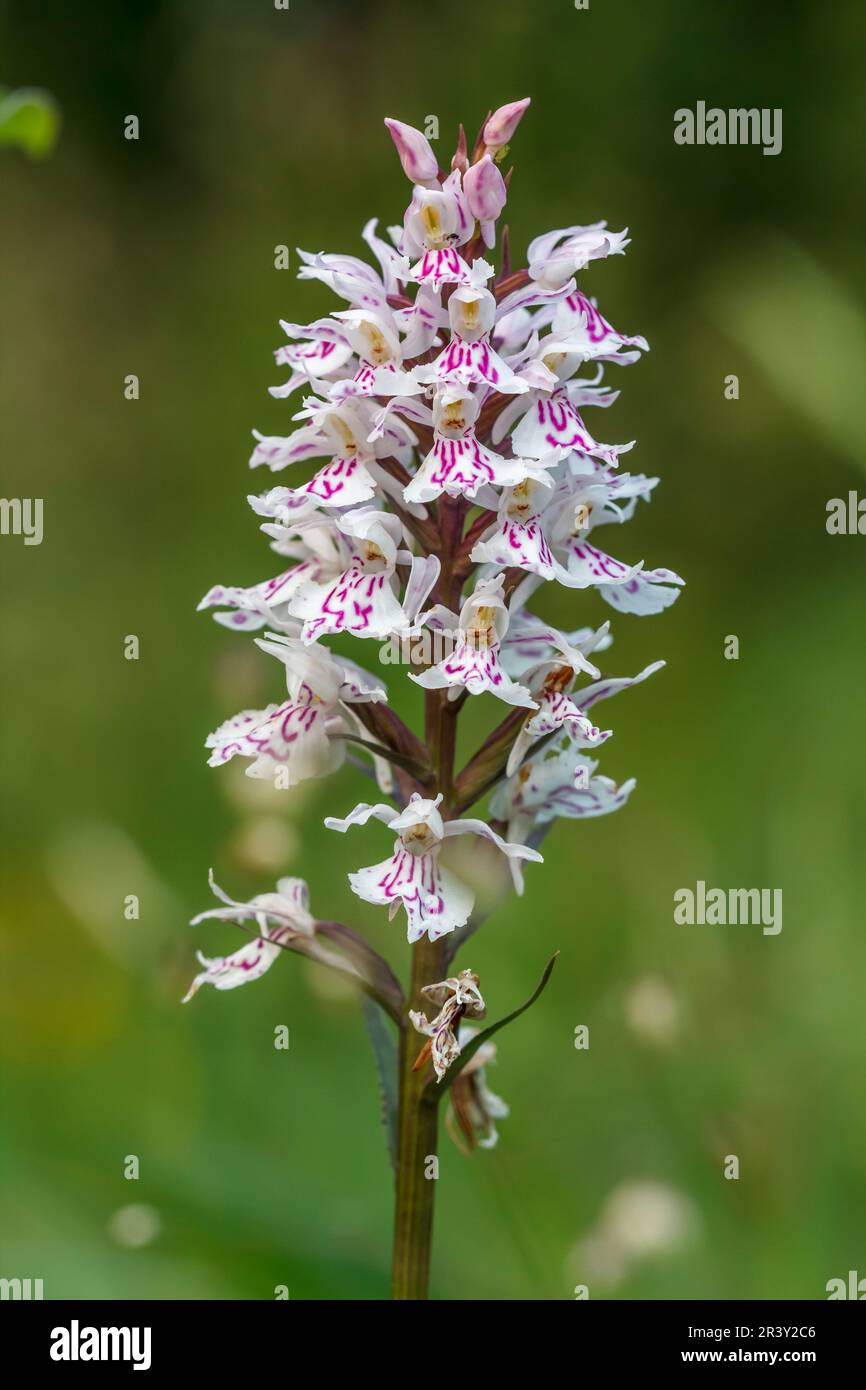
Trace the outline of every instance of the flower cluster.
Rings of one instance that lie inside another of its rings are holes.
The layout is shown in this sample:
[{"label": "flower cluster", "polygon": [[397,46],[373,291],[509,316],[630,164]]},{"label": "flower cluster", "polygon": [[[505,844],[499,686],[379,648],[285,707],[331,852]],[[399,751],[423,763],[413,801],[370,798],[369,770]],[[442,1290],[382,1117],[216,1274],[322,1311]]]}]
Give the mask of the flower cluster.
[{"label": "flower cluster", "polygon": [[[383,800],[324,822],[338,832],[377,818],[396,836],[390,856],[349,876],[358,897],[406,914],[409,941],[434,940],[466,925],[473,907],[472,893],[439,859],[450,838],[469,835],[491,843],[507,860],[519,892],[525,863],[541,861],[536,846],[555,817],[601,816],[622,806],[634,786],[597,775],[595,754],[611,733],[593,723],[598,702],[649,677],[661,661],[628,678],[604,676],[596,663],[612,642],[608,622],[563,633],[542,617],[544,585],[593,590],[618,613],[656,614],[673,602],[683,581],[672,571],[614,557],[601,547],[600,529],[628,521],[659,480],[619,468],[632,443],[599,443],[583,414],[610,407],[618,395],[605,381],[606,368],[634,363],[648,347],[645,338],[618,333],[579,283],[589,263],[623,254],[630,239],[601,222],[551,231],[530,242],[525,267],[512,268],[507,231],[500,228],[510,180],[499,167],[529,101],[504,106],[488,118],[471,149],[462,133],[447,170],[422,132],[393,119],[385,121],[412,189],[401,223],[381,237],[374,219],[361,232],[373,261],[344,254],[301,252],[300,279],[320,281],[344,306],[308,324],[282,322],[287,341],[275,354],[288,376],[270,391],[278,399],[301,396],[293,430],[277,437],[256,433],[250,465],[284,477],[248,500],[283,567],[277,575],[246,587],[217,585],[201,601],[222,624],[248,633],[285,667],[286,699],[230,718],[207,739],[213,765],[245,757],[248,774],[288,786],[333,772],[347,756],[368,756]],[[415,659],[407,674],[437,709],[456,714],[465,698],[486,695],[506,706],[490,739],[458,777],[444,776],[437,749],[411,732],[390,707],[381,681],[325,645],[341,633],[375,642],[444,636],[444,655],[433,663]],[[224,988],[261,973],[268,957],[217,963],[200,976]],[[431,1034],[437,1075],[460,1048],[451,1025]],[[274,931],[305,932],[307,919],[288,918],[257,943],[268,954]],[[465,819],[461,813],[491,791],[488,819]],[[265,903],[263,922],[282,922]]]}]

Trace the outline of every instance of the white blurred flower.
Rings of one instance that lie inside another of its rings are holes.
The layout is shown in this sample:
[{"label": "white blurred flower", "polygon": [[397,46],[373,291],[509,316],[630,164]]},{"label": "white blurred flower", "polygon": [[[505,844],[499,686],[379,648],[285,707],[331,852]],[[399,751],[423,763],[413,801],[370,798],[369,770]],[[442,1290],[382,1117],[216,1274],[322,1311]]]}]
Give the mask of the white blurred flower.
[{"label": "white blurred flower", "polygon": [[643,1042],[659,1046],[668,1046],[676,1041],[680,1030],[680,1010],[678,998],[670,984],[661,976],[646,976],[632,983],[624,996],[624,1010],[627,1023],[636,1036]]},{"label": "white blurred flower", "polygon": [[638,1263],[647,1258],[675,1255],[688,1248],[701,1230],[696,1206],[688,1195],[662,1182],[646,1179],[622,1182],[607,1198],[596,1223],[578,1242],[569,1258],[569,1272],[583,1278],[613,1287],[621,1283]]},{"label": "white blurred flower", "polygon": [[140,1249],[150,1244],[158,1237],[161,1227],[161,1222],[158,1211],[153,1207],[145,1204],[130,1204],[119,1208],[112,1214],[108,1226],[109,1234],[116,1244],[126,1249]]}]

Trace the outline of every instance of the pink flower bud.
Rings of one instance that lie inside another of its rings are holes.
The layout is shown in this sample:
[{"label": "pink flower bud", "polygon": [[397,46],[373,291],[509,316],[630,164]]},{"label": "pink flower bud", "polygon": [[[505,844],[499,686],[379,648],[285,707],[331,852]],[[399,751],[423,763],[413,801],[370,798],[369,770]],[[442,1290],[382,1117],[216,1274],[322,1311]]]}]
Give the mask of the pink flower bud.
[{"label": "pink flower bud", "polygon": [[506,203],[507,191],[502,175],[489,154],[485,154],[482,159],[468,169],[463,178],[463,188],[471,214],[481,222],[491,222],[497,219]]},{"label": "pink flower bud", "polygon": [[437,179],[438,169],[438,161],[429,142],[423,133],[412,126],[390,118],[385,118],[385,124],[389,131],[396,147],[404,173],[415,184],[425,184]]},{"label": "pink flower bud", "polygon": [[495,152],[509,143],[531,99],[527,98],[499,107],[486,122],[483,133],[483,140],[488,149]]}]

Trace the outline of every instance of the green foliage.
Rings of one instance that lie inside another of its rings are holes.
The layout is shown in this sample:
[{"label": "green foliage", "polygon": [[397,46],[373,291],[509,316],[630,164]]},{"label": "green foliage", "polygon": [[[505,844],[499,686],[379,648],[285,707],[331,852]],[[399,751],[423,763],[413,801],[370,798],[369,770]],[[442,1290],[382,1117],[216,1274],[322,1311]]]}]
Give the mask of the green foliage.
[{"label": "green foliage", "polygon": [[44,158],[52,152],[58,136],[60,124],[60,115],[56,100],[46,91],[35,88],[23,88],[11,91],[0,87],[0,144],[20,149],[33,158]]},{"label": "green foliage", "polygon": [[397,1148],[398,1072],[398,1057],[396,1037],[379,1005],[365,995],[362,1004],[364,1020],[370,1040],[375,1063],[379,1088],[381,1115],[389,1158],[392,1167],[396,1166]]}]

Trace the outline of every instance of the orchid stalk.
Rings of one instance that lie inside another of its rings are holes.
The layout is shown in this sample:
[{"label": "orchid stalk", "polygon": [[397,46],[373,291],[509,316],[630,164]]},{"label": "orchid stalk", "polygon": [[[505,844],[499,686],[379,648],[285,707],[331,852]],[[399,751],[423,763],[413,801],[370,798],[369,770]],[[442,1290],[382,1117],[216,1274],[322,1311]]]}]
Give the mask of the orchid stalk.
[{"label": "orchid stalk", "polygon": [[[271,395],[302,398],[286,436],[256,436],[250,464],[285,478],[248,500],[281,563],[278,574],[247,586],[217,585],[201,601],[223,625],[246,633],[283,668],[286,693],[267,708],[236,713],[207,738],[211,765],[245,758],[247,774],[285,788],[332,773],[349,758],[374,781],[379,797],[327,817],[324,826],[371,846],[349,878],[352,893],[403,921],[411,947],[411,978],[403,985],[378,950],[349,926],[315,918],[306,882],[292,877],[243,904],[212,883],[222,905],[193,920],[218,919],[247,929],[247,940],[227,957],[205,958],[186,998],[208,983],[224,991],[261,977],[284,951],[300,953],[351,978],[362,992],[380,1076],[395,1179],[393,1297],[427,1297],[436,1183],[429,1178],[444,1107],[448,1131],[465,1152],[492,1146],[509,1107],[486,1084],[497,1051],[491,1037],[533,1003],[550,977],[552,959],[528,1002],[490,1025],[478,975],[453,961],[481,924],[472,889],[451,862],[455,844],[471,844],[481,870],[522,894],[553,821],[605,815],[623,806],[636,784],[597,774],[597,754],[612,732],[596,725],[595,705],[657,672],[662,661],[626,678],[603,673],[599,663],[612,644],[609,622],[560,631],[543,617],[545,587],[595,591],[615,612],[655,615],[675,601],[683,581],[673,571],[608,555],[598,530],[628,521],[659,480],[619,470],[630,444],[598,443],[583,414],[614,404],[605,369],[634,363],[648,347],[645,338],[618,334],[577,282],[588,263],[624,253],[629,237],[601,222],[549,232],[531,241],[525,267],[511,267],[507,228],[500,227],[512,180],[500,167],[529,99],[508,104],[487,118],[471,151],[462,132],[447,170],[422,132],[396,120],[385,121],[412,191],[401,223],[381,238],[374,219],[361,232],[375,264],[350,255],[301,252],[300,278],[318,280],[346,306],[308,324],[282,323],[288,341],[275,354],[290,375]],[[407,678],[424,692],[424,729],[414,731],[393,711],[381,678],[329,649],[327,639],[349,633],[385,662],[401,653]],[[462,768],[456,761],[458,719],[468,698],[482,698],[494,727]]]}]

